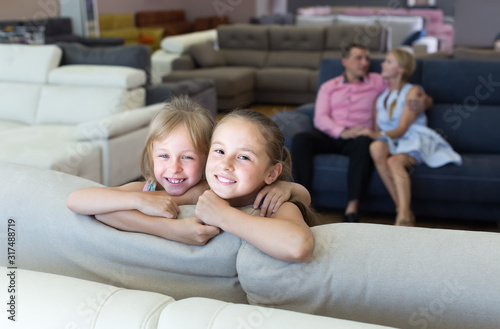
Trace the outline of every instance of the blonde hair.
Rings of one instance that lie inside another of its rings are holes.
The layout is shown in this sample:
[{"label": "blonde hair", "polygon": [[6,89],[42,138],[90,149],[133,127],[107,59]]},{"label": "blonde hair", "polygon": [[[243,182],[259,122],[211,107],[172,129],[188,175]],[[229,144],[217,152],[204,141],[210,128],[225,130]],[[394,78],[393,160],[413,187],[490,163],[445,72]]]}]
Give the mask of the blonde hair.
[{"label": "blonde hair", "polygon": [[[402,78],[401,84],[407,83],[415,70],[416,66],[416,62],[414,56],[406,50],[398,48],[394,48],[390,52],[394,57],[398,63],[399,66],[404,69],[404,72]],[[389,118],[392,119],[392,115],[395,107],[397,103],[397,97],[390,105],[388,110]],[[398,93],[399,95],[399,90]]]},{"label": "blonde hair", "polygon": [[[257,127],[262,136],[265,141],[265,149],[270,161],[270,165],[282,164],[282,170],[276,181],[286,181],[290,179],[292,175],[292,161],[290,151],[284,146],[285,140],[284,135],[276,123],[267,116],[259,112],[247,109],[236,109],[225,116],[218,122],[214,129],[214,130],[225,122],[233,118],[237,118],[249,121]],[[312,208],[305,204],[302,200],[293,197],[288,201],[295,204],[300,209],[305,221],[308,225],[312,226],[317,224],[317,217]]]},{"label": "blonde hair", "polygon": [[178,96],[173,98],[165,104],[161,111],[157,114],[151,122],[148,136],[142,152],[140,168],[141,172],[145,179],[155,181],[154,175],[153,148],[154,142],[164,140],[178,125],[183,124],[187,129],[194,147],[201,155],[206,156],[209,150],[211,136],[214,125],[214,121],[208,110],[187,96]]}]

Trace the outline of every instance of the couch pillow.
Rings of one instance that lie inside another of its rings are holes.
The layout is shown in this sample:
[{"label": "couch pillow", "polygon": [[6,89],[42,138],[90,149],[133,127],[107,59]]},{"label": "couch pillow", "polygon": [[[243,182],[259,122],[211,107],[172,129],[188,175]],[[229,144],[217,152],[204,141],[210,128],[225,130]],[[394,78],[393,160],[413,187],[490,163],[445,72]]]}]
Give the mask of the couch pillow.
[{"label": "couch pillow", "polygon": [[0,81],[17,82],[44,83],[47,81],[47,76],[50,71],[58,66],[61,59],[62,53],[61,49],[54,45],[40,45],[36,46],[16,44],[0,44]]},{"label": "couch pillow", "polygon": [[413,32],[406,38],[403,41],[401,45],[408,46],[412,46],[413,43],[426,35],[426,31],[425,29],[421,29]]},{"label": "couch pillow", "polygon": [[336,16],[336,22],[335,20],[336,25],[372,25],[376,23],[377,23],[377,16],[372,15],[368,16],[358,16],[344,15],[340,14]]},{"label": "couch pillow", "polygon": [[36,112],[42,87],[42,85],[37,84],[0,82],[0,102],[0,120],[21,122],[27,124],[35,124]]},{"label": "couch pillow", "polygon": [[423,17],[417,16],[379,16],[378,23],[385,27],[390,28],[391,32],[391,41],[392,47],[396,47],[402,44],[403,40],[404,40],[413,32],[422,30],[424,22]]},{"label": "couch pillow", "polygon": [[222,54],[214,49],[213,45],[209,44],[202,43],[202,44],[193,45],[189,50],[189,52],[192,57],[197,65],[203,68],[207,67],[211,67],[224,66],[226,63],[224,58]]}]

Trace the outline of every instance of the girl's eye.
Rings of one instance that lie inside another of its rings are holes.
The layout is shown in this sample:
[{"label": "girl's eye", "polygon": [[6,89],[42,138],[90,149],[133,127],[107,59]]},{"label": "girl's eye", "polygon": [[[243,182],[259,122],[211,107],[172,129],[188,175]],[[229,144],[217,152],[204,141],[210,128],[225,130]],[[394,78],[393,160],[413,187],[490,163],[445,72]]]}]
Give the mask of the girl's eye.
[{"label": "girl's eye", "polygon": [[183,156],[183,159],[188,160],[193,160],[194,158],[190,156]]},{"label": "girl's eye", "polygon": [[244,160],[250,160],[250,158],[248,156],[242,155],[238,157],[239,159]]},{"label": "girl's eye", "polygon": [[214,152],[220,154],[224,154],[224,151],[220,149],[215,149]]},{"label": "girl's eye", "polygon": [[160,155],[161,158],[165,158],[165,159],[169,157],[168,155],[164,154]]}]

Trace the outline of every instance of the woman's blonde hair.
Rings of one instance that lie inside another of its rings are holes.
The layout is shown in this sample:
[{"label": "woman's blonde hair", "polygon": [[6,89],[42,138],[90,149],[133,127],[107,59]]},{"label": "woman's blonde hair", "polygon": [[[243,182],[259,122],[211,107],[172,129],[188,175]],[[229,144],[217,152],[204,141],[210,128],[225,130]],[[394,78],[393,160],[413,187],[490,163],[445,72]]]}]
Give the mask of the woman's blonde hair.
[{"label": "woman's blonde hair", "polygon": [[398,63],[398,65],[404,69],[404,71],[402,79],[404,83],[408,82],[416,67],[416,62],[414,56],[406,50],[398,48],[394,48],[390,52],[395,58]]},{"label": "woman's blonde hair", "polygon": [[[216,125],[215,129],[223,123],[233,118],[237,118],[249,121],[257,127],[262,136],[265,141],[265,149],[270,161],[270,165],[282,164],[282,171],[276,181],[286,181],[290,179],[292,175],[292,161],[290,151],[284,146],[285,140],[284,135],[276,123],[267,116],[257,111],[246,109],[236,109],[223,117]],[[296,204],[301,211],[305,220],[308,225],[312,226],[317,224],[316,213],[300,199],[292,198],[288,201]]]},{"label": "woman's blonde hair", "polygon": [[[404,69],[404,72],[402,78],[401,84],[407,83],[415,70],[416,66],[416,62],[414,56],[406,50],[398,48],[394,48],[390,52],[396,60],[399,66]],[[392,115],[395,107],[397,104],[397,97],[390,105],[388,111],[389,115],[389,119],[392,119]],[[399,95],[399,90],[398,93]]]},{"label": "woman's blonde hair", "polygon": [[187,129],[194,147],[202,155],[206,157],[208,153],[210,145],[210,141],[214,125],[214,121],[208,110],[187,96],[177,96],[166,102],[164,106],[151,122],[148,136],[142,152],[140,168],[142,174],[146,180],[151,180],[155,181],[154,175],[153,146],[154,142],[164,140],[179,124],[183,124]]}]

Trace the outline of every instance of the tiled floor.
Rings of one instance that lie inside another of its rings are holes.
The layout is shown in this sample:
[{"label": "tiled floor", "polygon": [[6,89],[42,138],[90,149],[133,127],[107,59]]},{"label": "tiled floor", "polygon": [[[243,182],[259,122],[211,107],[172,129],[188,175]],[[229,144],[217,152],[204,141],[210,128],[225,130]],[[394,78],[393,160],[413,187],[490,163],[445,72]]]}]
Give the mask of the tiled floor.
[{"label": "tiled floor", "polygon": [[[479,231],[500,232],[499,226],[495,222],[475,221],[468,221],[449,219],[441,219],[417,218],[416,226],[420,227],[449,229],[468,230]],[[297,106],[289,105],[280,105],[254,104],[254,105],[248,107],[250,108],[270,116],[282,110],[292,110]],[[361,222],[370,223],[393,225],[395,219],[395,215],[370,214],[361,217]],[[343,210],[325,210],[323,209],[318,211],[322,223],[333,223],[342,222],[343,214]]]}]

